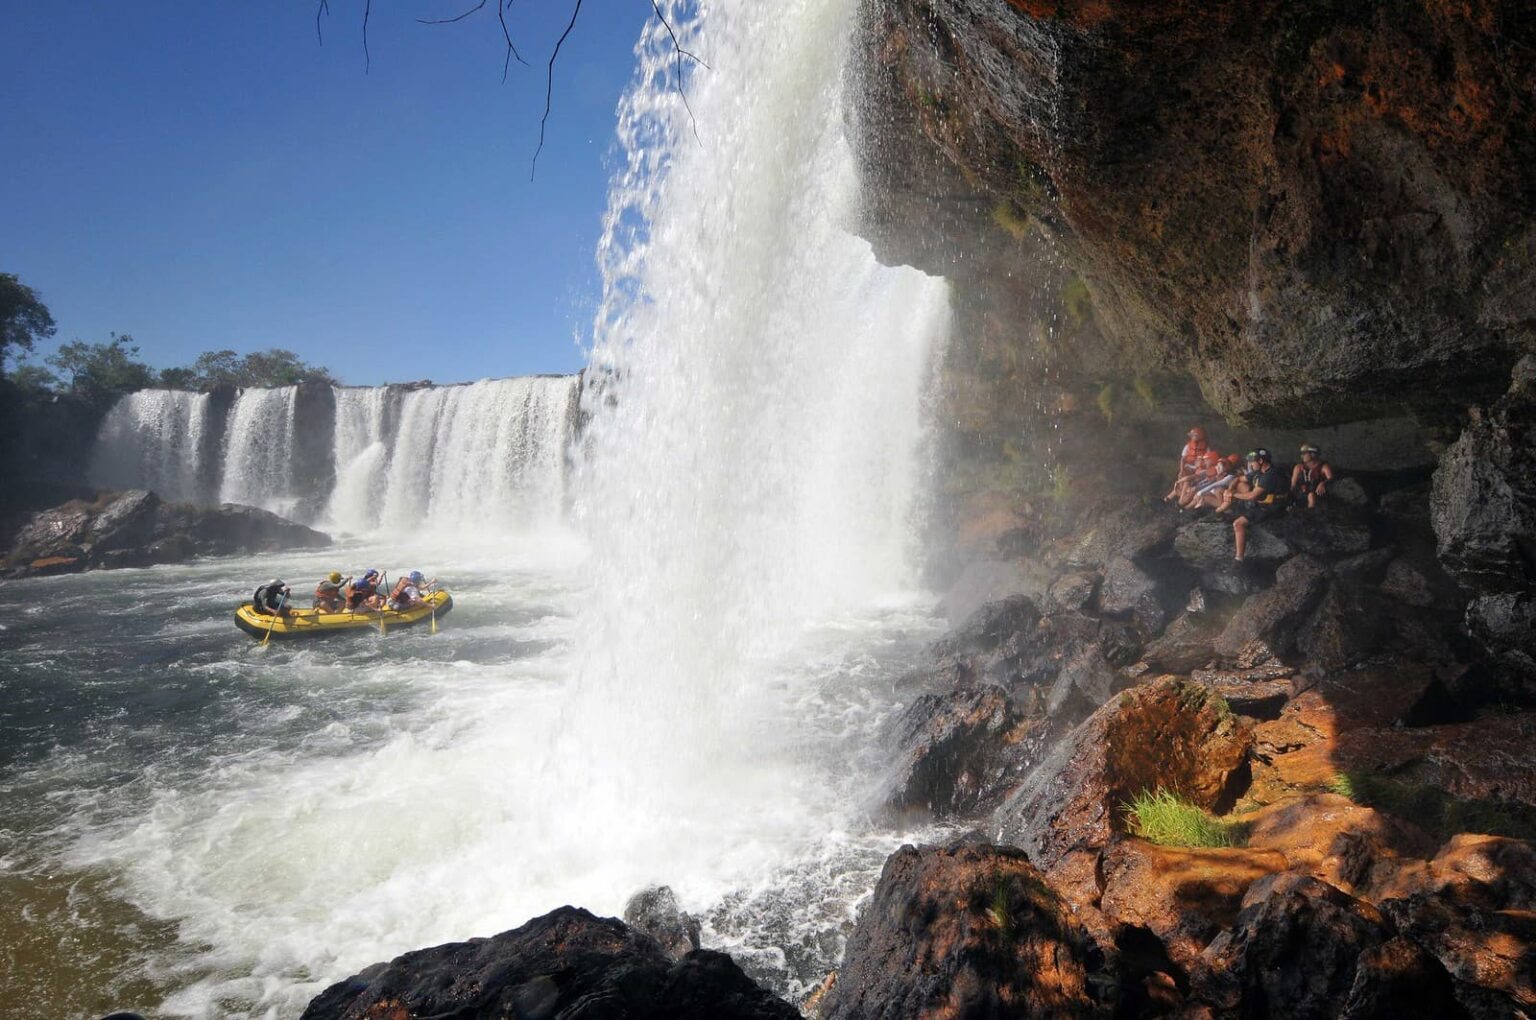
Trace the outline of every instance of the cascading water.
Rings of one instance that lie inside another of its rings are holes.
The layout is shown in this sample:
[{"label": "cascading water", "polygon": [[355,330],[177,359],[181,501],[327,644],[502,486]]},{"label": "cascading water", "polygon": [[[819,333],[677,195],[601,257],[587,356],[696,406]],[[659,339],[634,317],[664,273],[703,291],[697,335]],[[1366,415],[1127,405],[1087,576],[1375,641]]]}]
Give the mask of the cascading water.
[{"label": "cascading water", "polygon": [[126,395],[114,405],[103,421],[93,450],[89,476],[93,485],[108,489],[151,488],[167,499],[192,501],[204,498],[212,482],[205,474],[204,440],[209,426],[210,395],[171,390],[145,390]]},{"label": "cascading water", "polygon": [[[105,488],[146,487],[172,499],[196,501],[207,498],[258,506],[347,534],[430,530],[446,532],[488,528],[523,530],[555,525],[565,517],[566,463],[580,378],[574,375],[490,380],[443,387],[334,387],[329,417],[304,419],[298,387],[242,390],[229,409],[220,456],[204,456],[211,415],[209,395],[160,389],[126,395],[110,412],[97,438],[92,479]],[[319,451],[308,471],[297,470],[306,449]]]},{"label": "cascading water", "polygon": [[[672,41],[657,23],[639,46],[640,78],[620,109],[624,164],[613,186],[601,256],[606,286],[585,392],[590,419],[568,498],[564,490],[574,379],[507,380],[436,389],[336,390],[329,515],[359,530],[385,529],[375,544],[280,557],[289,580],[368,565],[429,569],[452,586],[458,607],[439,635],[416,630],[311,648],[233,649],[223,609],[276,566],[271,557],[50,579],[48,614],[19,586],[0,587],[0,696],[23,722],[0,732],[0,807],[0,941],[24,947],[0,978],[65,1016],[108,1011],[85,992],[107,986],[115,1005],[158,1002],[157,1014],[217,1018],[293,1016],[328,983],[412,948],[502,931],[566,902],[611,915],[642,885],[666,881],[704,922],[705,937],[785,994],[801,995],[837,962],[847,925],[891,849],[915,836],[878,823],[868,808],[886,759],[875,735],[899,705],[892,680],[932,631],[926,600],[909,592],[926,382],[949,321],[946,285],[912,270],[884,268],[849,230],[860,196],[843,123],[842,77],[857,0],[662,3],[684,46],[710,61],[688,83],[698,136],[677,92]],[[260,458],[308,433],[290,396],[244,393],[230,415],[223,492],[263,503],[297,496],[287,467]],[[569,498],[581,547],[518,531]],[[69,696],[78,677],[89,677],[90,698]]]},{"label": "cascading water", "polygon": [[221,501],[261,507],[279,513],[291,513],[301,496],[294,489],[292,468],[297,435],[295,416],[298,387],[289,386],[270,389],[246,389],[241,392],[232,409],[226,433],[224,467],[219,495]]},{"label": "cascading water", "polygon": [[536,377],[481,381],[467,386],[411,391],[401,401],[399,427],[382,492],[378,520],[385,530],[406,530],[425,525],[453,531],[478,528],[521,529],[557,523],[563,516],[566,454],[577,382],[576,377]]}]

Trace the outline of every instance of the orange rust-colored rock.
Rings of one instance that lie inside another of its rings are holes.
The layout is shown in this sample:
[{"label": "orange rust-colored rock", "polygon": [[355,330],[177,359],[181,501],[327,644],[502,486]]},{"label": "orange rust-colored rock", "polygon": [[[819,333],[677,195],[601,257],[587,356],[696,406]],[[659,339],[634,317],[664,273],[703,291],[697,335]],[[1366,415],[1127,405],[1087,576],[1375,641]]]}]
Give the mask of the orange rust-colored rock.
[{"label": "orange rust-colored rock", "polygon": [[1058,745],[996,815],[1006,841],[1025,847],[1047,869],[1071,851],[1102,848],[1115,831],[1124,831],[1124,805],[1140,792],[1165,789],[1210,810],[1231,801],[1246,762],[1252,738],[1251,728],[1202,686],[1169,676],[1123,692],[1104,705]]},{"label": "orange rust-colored rock", "polygon": [[1139,839],[1118,840],[1104,851],[1100,865],[1104,884],[1100,908],[1108,922],[1144,926],[1162,940],[1173,960],[1188,969],[1216,934],[1235,923],[1242,899],[1254,881],[1287,868],[1286,856],[1273,850],[1238,848],[1181,848],[1158,846]]},{"label": "orange rust-colored rock", "polygon": [[1247,815],[1248,847],[1280,854],[1286,870],[1301,871],[1357,896],[1367,897],[1365,891],[1397,871],[1405,862],[1427,859],[1434,851],[1432,838],[1414,826],[1335,794],[1319,793],[1292,799]]}]

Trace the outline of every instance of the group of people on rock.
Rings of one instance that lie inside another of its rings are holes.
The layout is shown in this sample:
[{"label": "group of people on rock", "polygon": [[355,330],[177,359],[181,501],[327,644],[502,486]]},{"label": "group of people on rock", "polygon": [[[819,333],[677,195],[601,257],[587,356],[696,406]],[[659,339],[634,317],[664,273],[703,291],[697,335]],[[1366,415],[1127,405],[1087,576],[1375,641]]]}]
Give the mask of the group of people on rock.
[{"label": "group of people on rock", "polygon": [[1335,472],[1322,457],[1322,451],[1312,443],[1301,444],[1299,461],[1290,472],[1289,485],[1284,471],[1275,465],[1270,451],[1262,447],[1247,452],[1243,457],[1233,454],[1224,457],[1210,446],[1205,428],[1197,426],[1190,430],[1181,453],[1174,485],[1164,500],[1177,505],[1182,512],[1210,509],[1233,518],[1236,561],[1242,562],[1246,551],[1248,527],[1278,513],[1303,506],[1313,510],[1322,505]]},{"label": "group of people on rock", "polygon": [[[311,608],[323,613],[360,612],[390,610],[401,611],[423,604],[436,584],[435,579],[429,582],[420,570],[414,570],[398,579],[392,587],[388,586],[386,576],[376,569],[368,569],[361,576],[344,578],[340,572],[332,571],[316,585]],[[288,605],[292,590],[282,579],[272,579],[256,589],[253,599],[253,610],[264,615],[288,616],[294,610]]]}]

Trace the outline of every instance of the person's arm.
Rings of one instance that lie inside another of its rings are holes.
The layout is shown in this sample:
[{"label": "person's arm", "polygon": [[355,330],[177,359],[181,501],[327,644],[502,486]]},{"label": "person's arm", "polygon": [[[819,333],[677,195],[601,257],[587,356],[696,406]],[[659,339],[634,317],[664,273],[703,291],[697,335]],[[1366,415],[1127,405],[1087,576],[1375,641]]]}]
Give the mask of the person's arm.
[{"label": "person's arm", "polygon": [[1297,490],[1301,487],[1303,474],[1303,465],[1298,464],[1293,467],[1291,478],[1291,489],[1293,492]]}]

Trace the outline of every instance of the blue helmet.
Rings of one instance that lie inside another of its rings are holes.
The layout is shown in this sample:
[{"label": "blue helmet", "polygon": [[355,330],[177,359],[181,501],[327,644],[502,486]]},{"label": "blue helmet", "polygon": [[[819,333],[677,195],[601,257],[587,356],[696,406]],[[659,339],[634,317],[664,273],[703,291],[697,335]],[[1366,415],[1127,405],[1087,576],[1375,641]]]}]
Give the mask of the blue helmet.
[{"label": "blue helmet", "polygon": [[363,576],[363,580],[370,581],[379,577],[379,571],[375,569],[368,569]]},{"label": "blue helmet", "polygon": [[412,584],[417,585],[421,584],[424,580],[424,575],[418,570],[413,570],[409,575],[409,580]]}]

